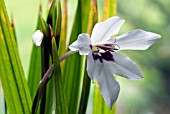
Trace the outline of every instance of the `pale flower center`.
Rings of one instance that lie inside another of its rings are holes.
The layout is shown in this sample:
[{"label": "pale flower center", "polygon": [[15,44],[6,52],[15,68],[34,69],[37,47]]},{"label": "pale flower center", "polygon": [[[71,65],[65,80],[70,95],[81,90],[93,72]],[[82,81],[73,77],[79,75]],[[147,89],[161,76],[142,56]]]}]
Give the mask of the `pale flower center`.
[{"label": "pale flower center", "polygon": [[99,59],[102,64],[103,60],[103,59],[109,61],[114,61],[114,59],[112,53],[113,52],[115,52],[115,50],[119,50],[119,46],[115,44],[104,44],[102,45],[92,45],[94,46],[90,45],[90,46],[92,50],[93,59],[96,60],[98,60]]}]

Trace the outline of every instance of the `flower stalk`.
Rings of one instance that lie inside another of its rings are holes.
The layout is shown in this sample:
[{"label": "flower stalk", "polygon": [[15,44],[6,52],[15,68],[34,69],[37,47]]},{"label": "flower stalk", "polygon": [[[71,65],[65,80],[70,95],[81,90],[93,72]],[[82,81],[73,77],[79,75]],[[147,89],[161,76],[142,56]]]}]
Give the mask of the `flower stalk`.
[{"label": "flower stalk", "polygon": [[[46,72],[43,77],[41,81],[40,82],[39,87],[37,91],[36,95],[33,102],[32,110],[32,114],[35,114],[38,106],[38,103],[42,95],[42,92],[48,81],[50,74],[53,72],[54,68],[54,64],[52,64]],[[61,57],[59,58],[59,62],[61,62],[68,57],[76,53],[77,52],[79,51],[70,51],[66,53]]]}]

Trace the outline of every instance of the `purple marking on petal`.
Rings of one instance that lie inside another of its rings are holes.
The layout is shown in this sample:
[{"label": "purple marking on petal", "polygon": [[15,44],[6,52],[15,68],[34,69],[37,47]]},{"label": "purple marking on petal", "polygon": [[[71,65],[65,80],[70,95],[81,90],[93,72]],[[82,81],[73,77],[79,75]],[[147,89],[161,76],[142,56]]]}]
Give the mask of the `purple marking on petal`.
[{"label": "purple marking on petal", "polygon": [[113,55],[112,55],[110,51],[106,51],[105,53],[101,53],[102,56],[101,57],[106,60],[109,61],[114,61]]},{"label": "purple marking on petal", "polygon": [[92,49],[92,45],[90,43],[89,47]]},{"label": "purple marking on petal", "polygon": [[98,58],[102,64],[103,63],[102,58],[102,57],[96,54],[92,53],[93,59],[96,61]]},{"label": "purple marking on petal", "polygon": [[92,53],[93,59],[96,60],[100,57],[97,55]]},{"label": "purple marking on petal", "polygon": [[110,46],[110,47],[114,44],[104,44],[104,46]]}]

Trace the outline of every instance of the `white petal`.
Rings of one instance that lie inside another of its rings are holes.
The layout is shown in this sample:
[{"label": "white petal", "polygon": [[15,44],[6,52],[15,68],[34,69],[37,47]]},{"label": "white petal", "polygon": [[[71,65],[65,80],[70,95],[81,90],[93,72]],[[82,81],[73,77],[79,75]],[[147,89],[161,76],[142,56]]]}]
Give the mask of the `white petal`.
[{"label": "white petal", "polygon": [[70,45],[69,48],[71,51],[77,51],[78,50],[81,56],[82,55],[88,55],[88,53],[92,50],[90,48],[91,40],[89,35],[87,34],[82,33],[82,34],[79,35],[77,40]]},{"label": "white petal", "polygon": [[103,67],[101,75],[96,79],[99,85],[100,91],[106,103],[109,107],[111,109],[113,104],[115,103],[118,97],[120,89],[119,83],[117,82],[113,76],[114,75],[110,72],[109,72],[107,68],[104,67],[108,65],[107,64]]},{"label": "white petal", "polygon": [[116,16],[112,17],[102,22],[97,23],[94,27],[92,33],[92,37],[91,35],[93,45],[98,44],[102,44],[102,42],[107,40],[111,38],[110,37],[113,35],[116,35],[118,33],[121,26],[124,22],[124,20]]},{"label": "white petal", "polygon": [[32,39],[33,43],[37,46],[40,46],[42,42],[44,36],[42,32],[39,30],[38,30],[32,35]]},{"label": "white petal", "polygon": [[128,79],[135,80],[143,78],[143,76],[138,67],[131,59],[124,55],[116,52],[114,53],[113,54],[114,62],[107,61],[103,61],[107,64],[106,68],[107,66],[107,70],[108,68],[111,73],[112,71],[112,74],[116,74],[120,76],[122,76]]},{"label": "white petal", "polygon": [[87,60],[87,70],[88,76],[92,79],[90,80],[94,81],[94,79],[98,77],[99,76],[100,76],[103,66],[103,64],[98,60],[94,60],[92,56],[92,53],[89,53]]},{"label": "white petal", "polygon": [[116,39],[116,43],[120,48],[120,50],[131,50],[129,49],[134,50],[144,50],[148,48],[157,40],[161,37],[160,35],[155,33],[149,32],[147,32],[143,30],[137,29],[139,30],[134,30],[132,31],[117,37]]}]

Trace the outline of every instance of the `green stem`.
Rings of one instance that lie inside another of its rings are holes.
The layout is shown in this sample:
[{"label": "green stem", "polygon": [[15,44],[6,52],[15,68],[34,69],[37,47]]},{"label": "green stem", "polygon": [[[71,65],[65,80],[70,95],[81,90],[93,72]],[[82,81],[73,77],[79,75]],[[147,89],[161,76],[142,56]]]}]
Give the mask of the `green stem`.
[{"label": "green stem", "polygon": [[[54,65],[53,63],[44,75],[41,81],[40,82],[39,87],[37,91],[36,95],[33,102],[32,110],[32,114],[35,114],[38,106],[38,103],[42,95],[42,92],[47,83],[49,76],[52,72],[54,69]],[[68,52],[62,56],[59,60],[59,62],[63,61],[65,59],[75,53],[79,51],[70,51]]]}]

